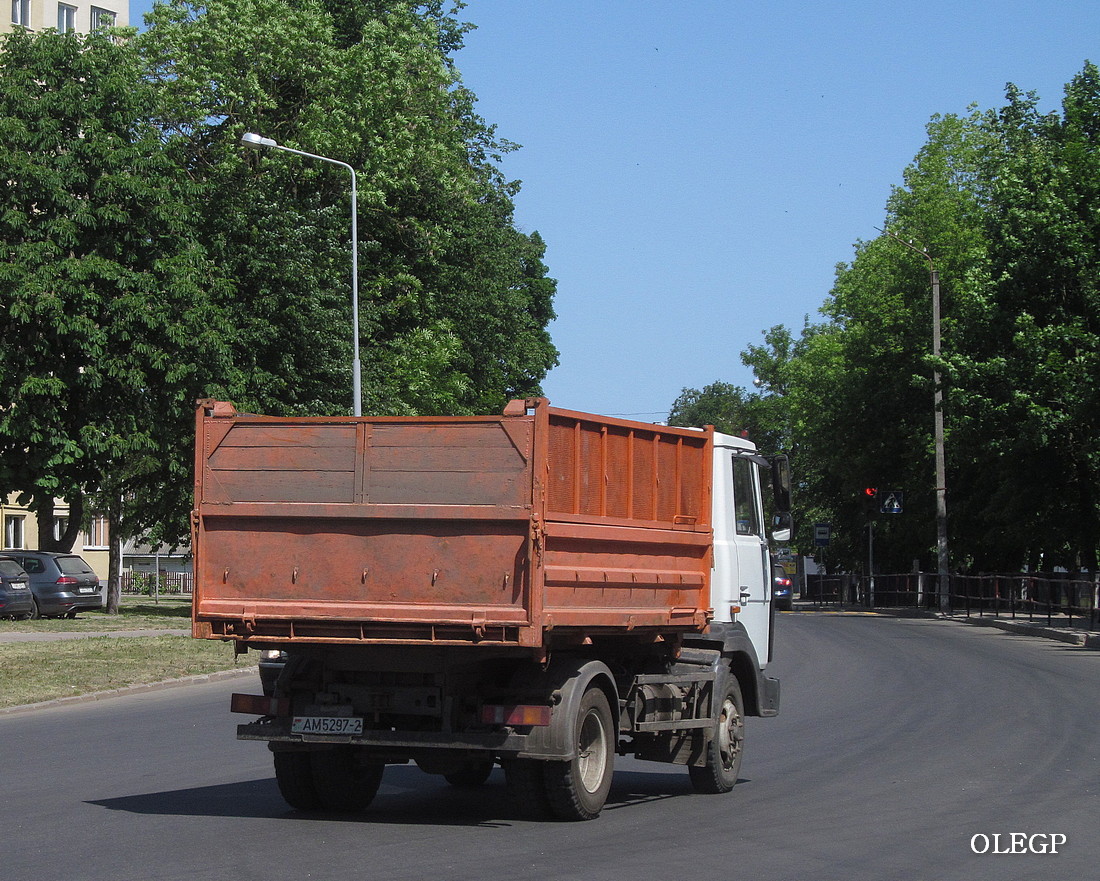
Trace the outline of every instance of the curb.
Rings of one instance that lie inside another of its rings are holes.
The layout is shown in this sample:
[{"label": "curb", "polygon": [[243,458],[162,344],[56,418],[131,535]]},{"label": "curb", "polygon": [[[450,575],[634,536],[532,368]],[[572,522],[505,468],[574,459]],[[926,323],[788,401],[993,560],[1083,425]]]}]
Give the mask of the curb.
[{"label": "curb", "polygon": [[1050,639],[1081,647],[1100,649],[1100,634],[1063,629],[994,618],[945,618],[977,626],[990,627],[1017,634]]},{"label": "curb", "polygon": [[155,691],[184,686],[202,684],[251,675],[258,676],[259,670],[258,665],[228,670],[218,671],[156,682],[127,686],[116,689],[99,691],[53,699],[52,700],[14,706],[0,709],[0,716],[6,716],[73,704],[85,703],[129,695]]}]

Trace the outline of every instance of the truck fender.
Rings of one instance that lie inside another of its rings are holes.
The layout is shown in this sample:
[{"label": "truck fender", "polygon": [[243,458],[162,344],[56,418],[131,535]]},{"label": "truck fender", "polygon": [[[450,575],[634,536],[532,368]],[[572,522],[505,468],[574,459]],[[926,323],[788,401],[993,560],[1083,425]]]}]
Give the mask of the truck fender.
[{"label": "truck fender", "polygon": [[552,703],[551,721],[549,726],[532,728],[527,736],[524,748],[518,757],[559,761],[569,761],[576,756],[576,740],[574,729],[582,696],[594,684],[605,691],[615,719],[619,716],[618,690],[611,670],[602,661],[582,658],[555,658],[547,670],[531,678],[524,677],[523,690],[529,694],[541,693],[542,698]]},{"label": "truck fender", "polygon": [[743,625],[739,622],[711,624],[706,634],[685,640],[685,646],[693,646],[701,648],[720,648],[723,663],[727,663],[740,684],[745,705],[744,710],[747,715],[767,717],[777,715],[779,711],[780,684],[778,679],[767,677],[762,668],[754,645]]}]

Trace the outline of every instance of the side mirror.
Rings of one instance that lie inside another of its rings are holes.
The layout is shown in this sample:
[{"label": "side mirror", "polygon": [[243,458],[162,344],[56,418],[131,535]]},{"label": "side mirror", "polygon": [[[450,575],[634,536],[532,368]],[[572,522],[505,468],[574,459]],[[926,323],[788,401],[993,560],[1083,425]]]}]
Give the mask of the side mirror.
[{"label": "side mirror", "polygon": [[789,461],[787,455],[779,455],[771,458],[772,486],[776,512],[789,513],[791,509],[791,477]]},{"label": "side mirror", "polygon": [[789,511],[777,513],[773,519],[773,527],[771,535],[773,541],[780,543],[790,542],[793,531],[793,520]]}]

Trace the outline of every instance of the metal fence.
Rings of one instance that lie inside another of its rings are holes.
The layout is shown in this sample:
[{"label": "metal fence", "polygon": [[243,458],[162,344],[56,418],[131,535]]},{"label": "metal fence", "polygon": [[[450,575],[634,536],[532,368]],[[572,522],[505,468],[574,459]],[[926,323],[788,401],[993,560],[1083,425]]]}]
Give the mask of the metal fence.
[{"label": "metal fence", "polygon": [[145,595],[190,595],[193,590],[193,574],[186,572],[165,573],[141,572],[132,572],[121,572],[121,590],[122,594]]},{"label": "metal fence", "polygon": [[[1060,573],[1048,574],[1015,573],[974,576],[949,575],[949,605],[952,614],[1017,618],[1054,626],[1081,627],[1090,630],[1100,630],[1100,583]],[[866,576],[848,575],[826,576],[808,575],[803,586],[802,599],[818,606],[878,608],[904,608],[938,610],[937,575],[933,573],[908,573],[904,574],[878,574],[872,579]]]}]

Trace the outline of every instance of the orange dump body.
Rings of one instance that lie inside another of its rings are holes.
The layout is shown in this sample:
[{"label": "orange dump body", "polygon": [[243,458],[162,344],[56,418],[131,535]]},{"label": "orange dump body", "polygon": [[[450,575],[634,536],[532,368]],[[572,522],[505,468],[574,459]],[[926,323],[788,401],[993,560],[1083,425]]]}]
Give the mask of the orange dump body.
[{"label": "orange dump body", "polygon": [[204,400],[197,411],[193,631],[196,637],[234,639],[254,646],[301,643],[479,645],[546,650],[553,644],[579,644],[593,637],[617,634],[654,641],[704,629],[709,616],[711,553],[711,433],[618,420],[551,408],[544,399],[512,402],[500,417],[277,418],[240,415],[228,404]]}]

